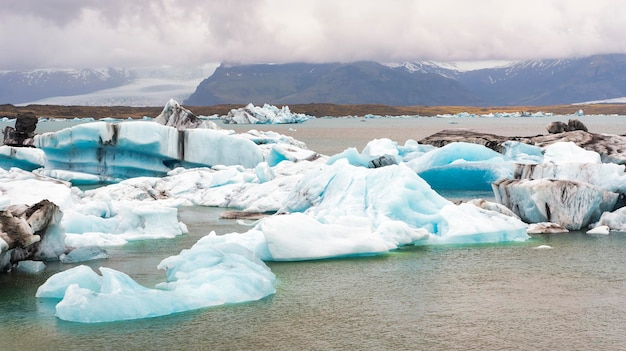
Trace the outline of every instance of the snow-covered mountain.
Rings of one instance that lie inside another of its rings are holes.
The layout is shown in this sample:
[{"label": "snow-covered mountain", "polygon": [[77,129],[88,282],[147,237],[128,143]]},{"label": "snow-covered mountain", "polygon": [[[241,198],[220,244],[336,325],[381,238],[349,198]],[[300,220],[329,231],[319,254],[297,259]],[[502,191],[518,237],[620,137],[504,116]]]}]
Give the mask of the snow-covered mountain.
[{"label": "snow-covered mountain", "polygon": [[71,96],[119,86],[129,83],[131,79],[129,72],[123,69],[107,68],[103,69],[43,69],[28,71],[0,71],[0,103],[11,103],[16,104],[52,96]]},{"label": "snow-covered mountain", "polygon": [[9,103],[17,105],[40,104],[96,106],[160,106],[172,98],[182,101],[188,97],[202,80],[213,73],[216,65],[208,65],[203,67],[183,68],[173,68],[169,67],[128,69],[83,69],[79,70],[63,69],[53,69],[45,70],[0,72],[0,103]]},{"label": "snow-covered mountain", "polygon": [[240,65],[226,64],[187,69],[160,68],[154,69],[48,70],[25,72],[0,72],[0,103],[25,104],[159,106],[172,98],[190,105],[243,104],[283,104],[316,103],[409,105],[470,105],[475,106],[546,105],[612,101],[619,102],[626,96],[626,53],[563,59],[531,60],[517,62],[474,62],[448,63],[425,61],[383,64],[371,61],[315,64],[303,63]]},{"label": "snow-covered mountain", "polygon": [[513,63],[506,66],[472,71],[463,73],[458,80],[463,86],[467,87],[483,98],[487,105],[540,105],[569,104],[595,100],[601,100],[612,99],[626,96],[626,54],[607,54],[565,59],[531,60]]}]

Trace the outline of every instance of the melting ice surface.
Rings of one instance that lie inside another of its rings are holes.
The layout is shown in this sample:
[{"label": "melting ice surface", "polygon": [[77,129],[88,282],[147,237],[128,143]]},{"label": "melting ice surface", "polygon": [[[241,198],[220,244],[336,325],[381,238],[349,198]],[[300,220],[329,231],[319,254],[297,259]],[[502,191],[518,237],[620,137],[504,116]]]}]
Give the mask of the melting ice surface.
[{"label": "melting ice surface", "polygon": [[[204,130],[180,132],[173,128],[142,122],[129,122],[113,127],[100,123],[47,135],[38,141],[45,151],[44,168],[33,172],[0,170],[0,206],[33,202],[48,197],[64,211],[65,244],[72,247],[122,245],[131,240],[174,237],[186,233],[185,225],[177,221],[177,208],[181,206],[215,206],[251,212],[277,212],[257,222],[248,232],[222,235],[210,234],[202,238],[190,249],[163,260],[158,267],[166,271],[166,280],[153,288],[143,287],[123,273],[102,267],[99,274],[88,268],[80,266],[54,275],[39,289],[38,296],[61,299],[57,307],[57,317],[82,322],[98,322],[151,317],[222,304],[256,300],[274,293],[275,278],[261,260],[284,261],[381,254],[405,245],[518,241],[527,240],[526,224],[515,218],[468,203],[457,205],[440,196],[424,178],[459,178],[457,189],[474,189],[488,185],[492,179],[511,174],[513,162],[541,162],[542,152],[536,147],[511,145],[504,156],[481,146],[460,143],[437,149],[410,141],[401,147],[389,139],[373,140],[361,153],[352,148],[332,157],[317,154],[295,140],[270,132],[251,131],[241,136],[227,131]],[[66,182],[48,178],[58,176],[68,181],[90,176],[101,178],[104,170],[108,181],[124,179],[114,184],[83,192]],[[156,170],[157,174],[129,178],[124,170]],[[382,157],[388,166],[371,169]],[[75,150],[74,143],[84,143],[87,151]],[[566,152],[553,149],[552,160]],[[73,161],[65,163],[60,155],[71,155]],[[147,137],[146,131],[157,133],[158,137]],[[469,171],[482,176],[467,177]],[[199,162],[200,155],[211,161]]]},{"label": "melting ice surface", "polygon": [[63,299],[56,305],[56,315],[63,320],[88,323],[117,321],[162,316],[212,306],[258,300],[275,293],[274,283],[275,277],[266,265],[245,248],[235,245],[214,245],[210,247],[196,245],[190,249],[182,251],[179,255],[167,258],[160,263],[159,268],[166,270],[166,281],[153,288],[147,288],[139,284],[124,273],[104,267],[100,268],[101,276],[86,266],[79,266],[56,274],[49,278],[37,291],[36,297]]}]

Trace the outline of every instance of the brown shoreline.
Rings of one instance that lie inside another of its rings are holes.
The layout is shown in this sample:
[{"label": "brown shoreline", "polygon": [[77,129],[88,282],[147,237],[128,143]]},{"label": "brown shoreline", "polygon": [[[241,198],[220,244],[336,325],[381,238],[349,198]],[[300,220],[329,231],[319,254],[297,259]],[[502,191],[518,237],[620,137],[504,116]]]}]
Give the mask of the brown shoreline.
[{"label": "brown shoreline", "polygon": [[[582,109],[586,115],[603,114],[609,114],[626,115],[626,104],[557,105],[547,106],[491,106],[487,107],[465,106],[395,106],[371,104],[350,105],[319,103],[289,105],[290,110],[295,113],[303,113],[314,116],[363,116],[367,114],[395,116],[406,115],[432,116],[465,112],[477,114],[527,112],[532,113],[541,111],[542,112],[566,115],[573,114]],[[108,118],[141,118],[145,116],[157,117],[164,107],[93,106],[28,105],[24,106],[16,106],[8,104],[0,105],[0,117],[15,117],[18,113],[33,112],[37,117],[58,118],[74,118],[91,117],[95,119]],[[203,106],[184,106],[195,114],[208,116],[216,114],[225,115],[232,109],[244,107],[246,105],[234,104]]]}]

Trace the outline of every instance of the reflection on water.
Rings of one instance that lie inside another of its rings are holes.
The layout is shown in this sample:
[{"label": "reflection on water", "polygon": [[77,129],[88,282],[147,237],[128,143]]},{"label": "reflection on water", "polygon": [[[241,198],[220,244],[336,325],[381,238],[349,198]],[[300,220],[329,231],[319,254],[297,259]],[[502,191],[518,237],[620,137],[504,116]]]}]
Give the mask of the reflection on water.
[{"label": "reflection on water", "polygon": [[[0,275],[0,350],[7,350],[223,350],[365,350],[553,350],[622,350],[626,344],[626,233],[593,236],[576,232],[567,234],[536,236],[524,243],[407,247],[383,256],[288,263],[267,263],[278,278],[277,294],[261,301],[207,309],[153,319],[90,325],[65,322],[54,318],[54,301],[35,299],[35,291],[52,273],[72,267],[53,261],[42,274],[31,275],[17,272]],[[90,267],[106,266],[126,272],[142,284],[151,287],[164,279],[164,273],[155,269],[160,260],[191,246],[201,237],[214,230],[219,234],[248,230],[233,220],[219,220],[221,209],[192,207],[180,209],[180,218],[188,227],[191,233],[174,239],[140,242],[109,249],[111,259],[89,263]],[[375,132],[361,130],[361,125],[377,126],[378,120],[359,124],[354,120],[344,120],[345,125],[358,124],[356,128],[336,129],[346,140],[310,139],[309,148],[325,147],[329,153],[342,151],[343,143],[357,146],[364,139],[371,140]],[[328,122],[322,120],[306,133],[306,125],[297,126],[292,136],[322,134]],[[442,194],[448,198],[487,197],[489,193],[450,192]],[[404,120],[393,120],[401,127],[391,129],[408,133]],[[540,245],[549,245],[552,249],[535,249]]]}]

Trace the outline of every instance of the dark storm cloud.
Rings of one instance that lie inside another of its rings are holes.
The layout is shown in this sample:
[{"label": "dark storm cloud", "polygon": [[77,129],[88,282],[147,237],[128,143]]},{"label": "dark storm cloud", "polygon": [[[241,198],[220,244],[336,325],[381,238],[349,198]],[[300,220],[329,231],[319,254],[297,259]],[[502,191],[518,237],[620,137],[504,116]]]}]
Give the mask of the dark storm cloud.
[{"label": "dark storm cloud", "polygon": [[0,69],[51,67],[150,66],[159,65],[179,66],[228,61],[250,63],[254,62],[333,61],[376,60],[380,61],[431,60],[445,61],[544,58],[553,58],[613,52],[626,52],[626,44],[621,37],[626,30],[626,7],[621,0],[598,0],[591,2],[564,0],[398,0],[390,1],[366,0],[351,1],[309,0],[215,0],[211,1],[193,0],[130,1],[126,0],[3,0],[0,15]]}]

